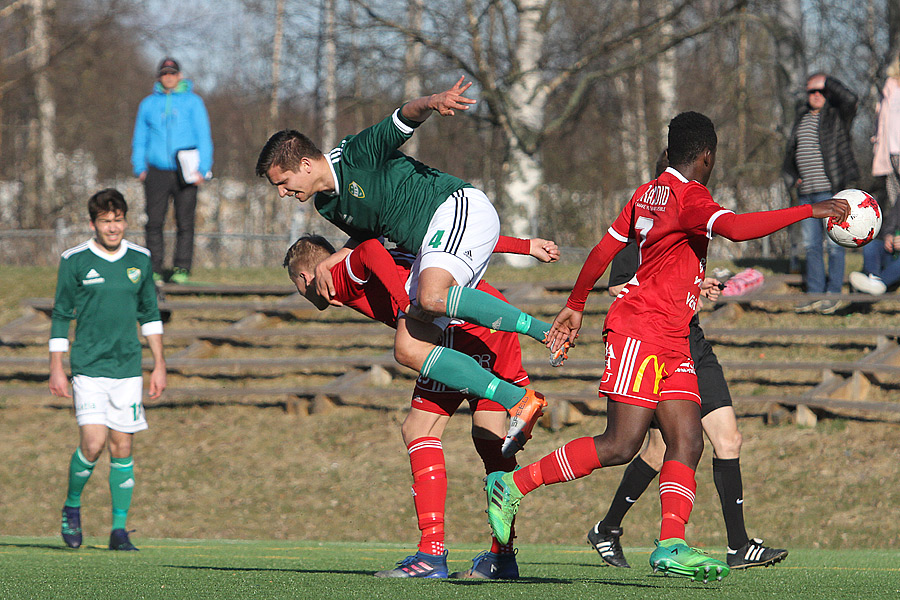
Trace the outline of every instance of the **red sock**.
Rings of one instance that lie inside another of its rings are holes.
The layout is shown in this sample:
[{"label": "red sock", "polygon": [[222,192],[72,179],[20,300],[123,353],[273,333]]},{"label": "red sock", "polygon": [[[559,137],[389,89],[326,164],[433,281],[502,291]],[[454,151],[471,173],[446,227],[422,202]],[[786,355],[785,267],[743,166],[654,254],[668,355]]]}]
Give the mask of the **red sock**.
[{"label": "red sock", "polygon": [[513,540],[515,539],[515,522],[514,520],[511,529],[510,538],[508,544],[501,544],[492,534],[490,552],[497,554],[514,554],[515,552],[514,544]]},{"label": "red sock", "polygon": [[414,502],[421,536],[418,549],[422,552],[434,555],[444,554],[444,519],[447,484],[446,470],[441,440],[435,437],[422,437],[411,442],[408,446],[413,482]]},{"label": "red sock", "polygon": [[514,478],[517,487],[523,494],[527,494],[543,484],[547,485],[572,480],[586,476],[594,470],[601,467],[596,451],[593,437],[583,437],[572,441],[534,463],[516,472]]},{"label": "red sock", "polygon": [[685,527],[689,519],[693,506],[696,488],[695,471],[682,463],[672,460],[664,462],[659,478],[662,519],[659,540],[664,540],[674,538],[684,539],[685,533]]}]

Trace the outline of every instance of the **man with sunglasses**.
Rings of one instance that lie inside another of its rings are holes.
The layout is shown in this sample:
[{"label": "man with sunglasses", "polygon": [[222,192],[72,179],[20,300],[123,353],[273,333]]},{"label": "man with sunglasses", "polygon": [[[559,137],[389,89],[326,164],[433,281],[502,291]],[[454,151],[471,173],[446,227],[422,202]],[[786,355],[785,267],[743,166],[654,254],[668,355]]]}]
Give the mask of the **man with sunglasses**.
[{"label": "man with sunglasses", "polygon": [[[859,171],[852,151],[850,127],[857,110],[858,97],[838,80],[824,73],[815,73],[808,78],[806,85],[806,97],[799,105],[796,119],[789,138],[782,174],[789,190],[798,187],[798,203],[812,204],[829,198],[838,191],[854,186],[859,177]],[[826,276],[823,251],[824,229],[820,220],[808,219],[801,224],[806,260],[804,280],[806,292],[812,294],[840,294],[843,281],[845,250],[828,238],[828,271]],[[844,307],[846,303],[837,299],[802,301],[795,309],[798,313],[818,312],[831,315]]]}]

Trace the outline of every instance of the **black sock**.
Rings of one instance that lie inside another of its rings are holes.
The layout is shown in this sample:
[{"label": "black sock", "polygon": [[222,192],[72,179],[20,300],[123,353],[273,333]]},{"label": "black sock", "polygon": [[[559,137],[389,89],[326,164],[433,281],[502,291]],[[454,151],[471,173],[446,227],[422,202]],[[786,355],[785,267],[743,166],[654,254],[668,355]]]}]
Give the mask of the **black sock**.
[{"label": "black sock", "polygon": [[714,457],[712,461],[714,481],[720,498],[727,534],[729,548],[736,550],[745,545],[749,540],[744,524],[742,482],[739,458],[731,459],[719,459]]},{"label": "black sock", "polygon": [[625,515],[658,474],[658,472],[651,468],[639,455],[626,467],[623,477],[616,491],[615,495],[606,515],[602,521],[603,525],[613,528],[620,527]]}]

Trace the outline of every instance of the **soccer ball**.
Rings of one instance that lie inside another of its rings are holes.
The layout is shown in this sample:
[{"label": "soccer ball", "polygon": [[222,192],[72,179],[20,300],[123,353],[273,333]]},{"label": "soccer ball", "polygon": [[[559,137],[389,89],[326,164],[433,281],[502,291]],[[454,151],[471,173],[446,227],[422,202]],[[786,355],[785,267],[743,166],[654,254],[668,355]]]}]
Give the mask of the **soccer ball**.
[{"label": "soccer ball", "polygon": [[847,200],[851,208],[850,214],[846,221],[838,222],[833,218],[828,219],[825,226],[827,234],[833,241],[842,246],[850,248],[862,247],[875,238],[879,233],[882,222],[882,216],[880,208],[874,197],[865,191],[854,189],[847,189],[838,193],[833,197]]}]

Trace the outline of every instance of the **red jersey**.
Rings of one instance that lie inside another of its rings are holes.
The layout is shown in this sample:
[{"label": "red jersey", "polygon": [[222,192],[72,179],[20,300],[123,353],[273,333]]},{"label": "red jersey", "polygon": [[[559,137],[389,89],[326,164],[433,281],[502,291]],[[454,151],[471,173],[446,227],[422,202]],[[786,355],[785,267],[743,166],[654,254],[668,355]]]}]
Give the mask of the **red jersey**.
[{"label": "red jersey", "polygon": [[392,254],[376,239],[370,239],[357,246],[346,258],[331,269],[336,299],[356,311],[396,329],[398,311],[406,308],[410,302],[404,283],[408,277],[414,256],[396,251]]},{"label": "red jersey", "polygon": [[705,274],[707,246],[714,233],[733,241],[743,241],[764,236],[813,215],[813,207],[808,204],[777,210],[737,215],[715,203],[705,185],[687,179],[671,166],[658,178],[640,187],[601,240],[591,251],[580,273],[566,304],[572,310],[582,312],[589,293],[612,259],[631,240],[637,240],[639,249],[639,265],[634,277],[617,297],[607,314],[604,329],[675,350],[689,357],[688,328]]},{"label": "red jersey", "polygon": [[[397,313],[410,303],[404,285],[416,256],[397,250],[389,251],[375,238],[358,245],[346,258],[331,269],[335,292],[335,299],[369,317],[382,322],[395,329],[397,324]],[[466,322],[453,321],[444,333],[441,344],[472,356],[482,366],[494,372],[498,377],[517,383],[528,379],[521,363],[521,351],[517,334],[490,330],[484,327]],[[505,301],[503,295],[486,281],[481,280],[476,288]],[[420,387],[444,386],[423,378],[419,383]]]},{"label": "red jersey", "polygon": [[[716,203],[705,186],[695,181],[687,181],[676,169],[668,168],[660,177],[640,186],[609,229],[608,234],[622,245],[636,239],[639,249],[639,261],[636,273],[611,306],[604,325],[605,329],[679,351],[689,356],[688,325],[697,305],[701,284],[704,278],[708,243],[712,236],[713,225],[718,218],[731,212]],[[578,310],[583,310],[583,301],[577,299],[588,295],[578,290],[581,276],[567,305]]]}]

